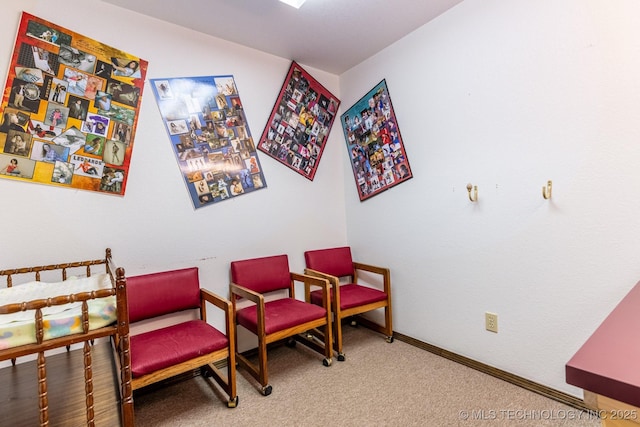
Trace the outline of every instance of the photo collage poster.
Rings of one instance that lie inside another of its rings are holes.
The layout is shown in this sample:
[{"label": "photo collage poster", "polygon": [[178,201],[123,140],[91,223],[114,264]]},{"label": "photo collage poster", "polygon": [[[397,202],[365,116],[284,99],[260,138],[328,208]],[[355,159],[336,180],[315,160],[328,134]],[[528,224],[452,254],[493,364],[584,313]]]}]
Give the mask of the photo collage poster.
[{"label": "photo collage poster", "polygon": [[370,198],[413,177],[385,80],[383,80],[341,115],[341,122],[346,140],[347,148],[357,186],[360,201]]},{"label": "photo collage poster", "polygon": [[330,131],[340,104],[339,100],[296,63],[292,62],[280,92],[258,145],[258,149],[307,178],[313,180]]},{"label": "photo collage poster", "polygon": [[143,88],[148,65],[146,61],[24,12],[21,18],[2,100],[2,122],[0,126],[0,178],[87,190],[123,196],[125,192]]},{"label": "photo collage poster", "polygon": [[195,209],[229,199],[261,189],[266,188],[266,183],[234,79],[232,75],[215,76],[151,79],[152,88],[174,152]]}]

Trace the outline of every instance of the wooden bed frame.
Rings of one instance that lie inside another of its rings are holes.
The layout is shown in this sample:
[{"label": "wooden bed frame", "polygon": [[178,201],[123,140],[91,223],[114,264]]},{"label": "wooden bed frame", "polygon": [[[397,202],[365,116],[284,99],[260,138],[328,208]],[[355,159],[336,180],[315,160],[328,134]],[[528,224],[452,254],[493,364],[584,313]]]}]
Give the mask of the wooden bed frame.
[{"label": "wooden bed frame", "polygon": [[[20,277],[20,284],[25,281],[21,279],[40,281],[42,272],[52,271],[61,273],[62,280],[67,280],[68,272],[80,268],[87,277],[91,276],[93,267],[103,265],[111,281],[111,288],[22,302],[18,302],[0,306],[0,314],[9,314],[33,309],[35,318],[36,343],[0,350],[0,361],[11,360],[15,363],[16,358],[28,355],[37,355],[37,373],[40,426],[49,426],[46,361],[45,351],[66,347],[68,350],[72,344],[83,343],[83,352],[85,387],[86,426],[94,426],[93,376],[91,347],[94,340],[101,338],[111,338],[115,349],[114,355],[119,372],[119,396],[122,424],[126,427],[134,426],[133,399],[131,381],[129,328],[125,273],[123,268],[116,268],[111,258],[111,250],[107,247],[104,259],[4,270],[0,270],[0,279],[6,279],[6,286],[11,288],[15,277]],[[82,314],[81,319],[83,332],[61,337],[44,340],[42,308],[72,303],[82,302]],[[107,326],[91,330],[89,328],[88,300],[110,297],[115,295],[116,300],[117,321]]]}]

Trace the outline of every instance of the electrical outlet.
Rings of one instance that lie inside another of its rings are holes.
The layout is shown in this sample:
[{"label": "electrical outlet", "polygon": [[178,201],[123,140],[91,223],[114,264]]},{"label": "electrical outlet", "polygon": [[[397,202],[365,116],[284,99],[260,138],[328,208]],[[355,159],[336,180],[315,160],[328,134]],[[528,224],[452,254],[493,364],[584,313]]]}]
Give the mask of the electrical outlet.
[{"label": "electrical outlet", "polygon": [[485,312],[485,327],[487,331],[490,331],[496,333],[498,332],[498,315],[494,313],[489,312]]}]

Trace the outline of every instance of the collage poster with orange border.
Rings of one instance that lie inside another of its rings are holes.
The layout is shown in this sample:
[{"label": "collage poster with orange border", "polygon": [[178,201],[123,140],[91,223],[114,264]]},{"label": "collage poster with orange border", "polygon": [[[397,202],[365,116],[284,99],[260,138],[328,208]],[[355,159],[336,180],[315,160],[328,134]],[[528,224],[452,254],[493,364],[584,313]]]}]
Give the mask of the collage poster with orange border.
[{"label": "collage poster with orange border", "polygon": [[23,11],[2,97],[2,121],[0,125],[0,178],[120,195],[124,195],[128,176],[139,110],[148,62],[42,19]]}]

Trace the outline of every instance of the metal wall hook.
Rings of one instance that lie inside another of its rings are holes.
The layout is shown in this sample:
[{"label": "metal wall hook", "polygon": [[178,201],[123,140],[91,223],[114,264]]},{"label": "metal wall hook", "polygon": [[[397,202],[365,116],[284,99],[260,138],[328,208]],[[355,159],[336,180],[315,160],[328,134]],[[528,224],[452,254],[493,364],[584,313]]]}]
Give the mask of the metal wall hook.
[{"label": "metal wall hook", "polygon": [[550,199],[552,195],[552,182],[550,179],[547,183],[547,185],[542,187],[542,194],[544,199]]},{"label": "metal wall hook", "polygon": [[[477,202],[478,198],[478,190],[477,186],[472,186],[472,184],[470,182],[467,186],[467,188],[469,199],[472,202]],[[473,198],[471,192],[473,188],[474,193]]]}]

